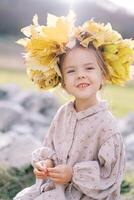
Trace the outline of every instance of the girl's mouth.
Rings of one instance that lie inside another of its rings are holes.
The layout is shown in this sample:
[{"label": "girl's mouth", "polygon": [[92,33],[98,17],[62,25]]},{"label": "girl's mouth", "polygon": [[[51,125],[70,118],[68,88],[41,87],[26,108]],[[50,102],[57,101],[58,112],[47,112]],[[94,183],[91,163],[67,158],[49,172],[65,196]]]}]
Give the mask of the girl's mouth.
[{"label": "girl's mouth", "polygon": [[85,88],[89,86],[89,84],[87,83],[81,83],[76,86],[79,88]]}]

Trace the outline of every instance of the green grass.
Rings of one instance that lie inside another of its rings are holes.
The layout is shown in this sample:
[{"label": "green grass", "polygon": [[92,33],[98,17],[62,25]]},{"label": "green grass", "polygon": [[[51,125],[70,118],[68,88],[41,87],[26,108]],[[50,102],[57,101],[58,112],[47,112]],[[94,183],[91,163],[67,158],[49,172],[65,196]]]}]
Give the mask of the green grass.
[{"label": "green grass", "polygon": [[20,191],[24,188],[28,187],[34,183],[35,181],[34,175],[33,174],[33,170],[31,166],[27,166],[20,169],[15,168],[11,168],[9,169],[4,167],[0,167],[0,200],[9,200],[13,199],[14,196]]},{"label": "green grass", "polygon": [[[128,114],[130,112],[134,112],[134,86],[124,86],[126,87],[112,86],[111,85],[106,87],[101,91],[101,94],[102,98],[108,100],[110,107],[114,115],[118,117],[124,116]],[[6,84],[13,83],[18,85],[19,86],[23,89],[32,89],[36,90],[37,89],[33,84],[27,77],[25,72],[16,71],[10,70],[0,70],[0,84]],[[69,97],[64,91],[60,91],[62,90],[58,88],[55,90],[53,90],[54,94],[59,98],[60,103],[63,103],[67,101]]]},{"label": "green grass", "polygon": [[123,196],[123,200],[133,200],[134,198],[134,172],[132,171],[126,171],[123,182],[122,183],[121,189],[121,193]]},{"label": "green grass", "polygon": [[[0,167],[0,200],[11,200],[18,192],[27,187],[35,183],[35,179],[33,173],[33,169],[31,166],[27,166],[20,169],[15,168],[11,168],[9,169],[4,167]],[[126,174],[122,182],[121,189],[121,194],[125,197],[130,197],[126,199],[132,200],[134,197],[134,190],[133,183],[134,173],[126,173]]]},{"label": "green grass", "polygon": [[16,84],[22,88],[23,89],[30,89],[30,88],[34,89],[34,87],[30,80],[27,77],[25,72],[18,71],[12,70],[6,70],[0,69],[0,84],[7,84],[12,83]]},{"label": "green grass", "polygon": [[114,114],[119,117],[124,116],[129,113],[132,112],[134,112],[134,86],[128,86],[124,87],[116,86],[107,86],[104,90],[102,94],[103,97],[109,102],[111,109],[113,113]]}]

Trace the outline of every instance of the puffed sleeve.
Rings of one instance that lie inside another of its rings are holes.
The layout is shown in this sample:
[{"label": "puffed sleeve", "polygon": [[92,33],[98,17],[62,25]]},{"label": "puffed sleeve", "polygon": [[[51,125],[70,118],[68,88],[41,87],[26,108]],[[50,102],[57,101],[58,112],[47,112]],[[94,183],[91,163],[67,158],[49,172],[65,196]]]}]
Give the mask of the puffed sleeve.
[{"label": "puffed sleeve", "polygon": [[40,161],[42,161],[48,159],[52,159],[55,165],[57,163],[57,159],[55,149],[53,143],[53,135],[55,131],[55,118],[51,123],[50,127],[46,135],[45,136],[44,143],[43,141],[43,146],[33,151],[32,155],[32,159],[31,163],[34,167],[35,162]]},{"label": "puffed sleeve", "polygon": [[[113,193],[117,196],[116,192],[119,193],[120,191],[120,186],[122,179],[124,169],[125,161],[124,145],[122,139],[121,135],[117,133],[112,136],[105,141],[100,147],[99,151],[98,152],[98,159],[93,161],[85,161],[78,163],[75,164],[73,168],[73,175],[72,182],[77,189],[89,197],[95,199],[101,199],[105,198],[109,195],[107,194]],[[118,192],[116,191],[117,189],[118,187]]]}]

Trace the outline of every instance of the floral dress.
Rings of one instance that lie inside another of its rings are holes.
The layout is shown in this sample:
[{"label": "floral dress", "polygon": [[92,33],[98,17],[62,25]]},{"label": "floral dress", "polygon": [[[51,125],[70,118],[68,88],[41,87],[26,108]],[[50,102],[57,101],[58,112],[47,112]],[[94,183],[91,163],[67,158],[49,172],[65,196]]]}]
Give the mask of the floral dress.
[{"label": "floral dress", "polygon": [[74,102],[71,101],[62,106],[57,112],[46,135],[43,146],[33,152],[32,158],[33,167],[36,161],[42,161],[48,158],[52,159],[56,165],[63,164],[71,165],[73,169],[72,181],[65,185],[56,184],[48,179],[49,180],[36,180],[36,183],[32,186],[21,191],[13,200],[120,200],[120,188],[123,176],[125,165],[125,153],[123,140],[115,118],[108,109],[108,105],[106,101],[101,101],[97,104],[77,113],[74,107]]}]

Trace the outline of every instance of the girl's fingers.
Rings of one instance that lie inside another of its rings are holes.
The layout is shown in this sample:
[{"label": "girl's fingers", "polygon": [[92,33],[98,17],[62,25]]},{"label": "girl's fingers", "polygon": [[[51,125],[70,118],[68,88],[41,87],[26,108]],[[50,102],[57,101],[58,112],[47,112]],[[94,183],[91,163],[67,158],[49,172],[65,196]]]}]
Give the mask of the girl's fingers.
[{"label": "girl's fingers", "polygon": [[35,164],[35,167],[38,171],[46,173],[48,172],[47,169],[47,167],[46,166],[42,166],[41,163],[40,164],[39,162]]},{"label": "girl's fingers", "polygon": [[60,178],[59,174],[58,173],[48,172],[48,176],[52,178]]},{"label": "girl's fingers", "polygon": [[48,173],[47,167],[43,167],[43,169],[44,173]]},{"label": "girl's fingers", "polygon": [[36,163],[35,164],[35,168],[36,168],[41,171],[44,169],[42,165],[38,162]]},{"label": "girl's fingers", "polygon": [[35,175],[42,176],[46,174],[47,173],[42,172],[44,171],[40,171],[37,169],[35,167],[33,171]]},{"label": "girl's fingers", "polygon": [[60,171],[57,167],[52,167],[54,168],[47,168],[48,172],[57,173],[57,174],[61,172]]}]

